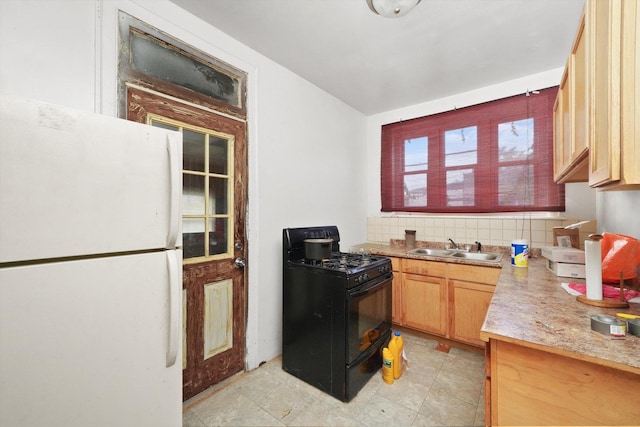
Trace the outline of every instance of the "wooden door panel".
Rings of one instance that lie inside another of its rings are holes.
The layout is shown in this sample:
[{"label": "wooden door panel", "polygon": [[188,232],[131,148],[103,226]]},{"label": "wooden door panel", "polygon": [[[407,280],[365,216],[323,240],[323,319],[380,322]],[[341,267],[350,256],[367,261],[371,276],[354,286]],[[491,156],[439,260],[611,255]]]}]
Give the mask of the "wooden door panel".
[{"label": "wooden door panel", "polygon": [[[179,123],[199,128],[226,135],[233,139],[233,218],[228,219],[233,222],[232,241],[241,245],[226,245],[221,252],[211,252],[211,256],[203,260],[184,259],[183,267],[183,277],[185,320],[183,387],[184,400],[243,370],[245,366],[246,316],[246,269],[238,268],[233,261],[237,258],[245,258],[246,247],[245,236],[246,183],[247,163],[246,138],[246,122],[216,114],[208,110],[136,88],[127,88],[128,119],[147,124],[149,116],[169,119],[170,123]],[[227,247],[233,248],[228,252]]]}]

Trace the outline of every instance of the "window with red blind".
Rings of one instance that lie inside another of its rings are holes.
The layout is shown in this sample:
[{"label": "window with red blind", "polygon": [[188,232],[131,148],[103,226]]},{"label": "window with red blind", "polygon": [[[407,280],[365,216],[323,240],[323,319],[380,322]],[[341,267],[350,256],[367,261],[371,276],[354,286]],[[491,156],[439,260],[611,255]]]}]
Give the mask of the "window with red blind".
[{"label": "window with red blind", "polygon": [[540,211],[565,211],[564,185],[553,183],[553,129],[552,110],[558,87],[533,92],[442,113],[382,126],[381,190],[382,212],[469,213]]}]

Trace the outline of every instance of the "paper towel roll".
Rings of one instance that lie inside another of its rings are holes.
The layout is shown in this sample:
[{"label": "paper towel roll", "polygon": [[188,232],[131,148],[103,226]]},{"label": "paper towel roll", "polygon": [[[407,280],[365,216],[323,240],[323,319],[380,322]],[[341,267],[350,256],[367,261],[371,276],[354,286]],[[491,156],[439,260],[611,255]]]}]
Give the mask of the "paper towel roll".
[{"label": "paper towel roll", "polygon": [[592,234],[585,242],[585,259],[586,281],[586,297],[591,300],[603,300],[602,273],[601,247],[600,242],[602,235]]}]

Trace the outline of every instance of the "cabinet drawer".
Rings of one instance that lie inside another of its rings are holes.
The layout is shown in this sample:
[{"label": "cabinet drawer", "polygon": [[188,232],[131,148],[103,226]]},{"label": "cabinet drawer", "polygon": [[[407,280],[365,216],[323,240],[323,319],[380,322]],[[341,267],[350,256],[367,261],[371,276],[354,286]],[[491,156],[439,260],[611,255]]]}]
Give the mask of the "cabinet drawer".
[{"label": "cabinet drawer", "polygon": [[402,269],[403,273],[411,273],[423,275],[442,277],[446,277],[447,263],[441,262],[431,261],[427,261],[411,259],[402,259]]},{"label": "cabinet drawer", "polygon": [[448,267],[448,275],[449,279],[455,279],[487,284],[492,285],[496,285],[501,272],[501,268],[479,266],[458,264],[451,263]]},{"label": "cabinet drawer", "polygon": [[390,257],[391,262],[392,266],[392,270],[397,272],[401,271],[401,260],[400,258]]}]

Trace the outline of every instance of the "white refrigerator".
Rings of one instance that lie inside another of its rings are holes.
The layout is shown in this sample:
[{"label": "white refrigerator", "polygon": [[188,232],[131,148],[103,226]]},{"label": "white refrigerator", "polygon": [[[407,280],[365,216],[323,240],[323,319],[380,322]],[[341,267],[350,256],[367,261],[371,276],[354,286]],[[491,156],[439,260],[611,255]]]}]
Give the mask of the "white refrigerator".
[{"label": "white refrigerator", "polygon": [[182,134],[119,119],[6,95],[0,95],[0,426],[69,427],[119,426],[154,427],[182,425],[182,365],[181,358],[182,256],[181,246]]}]

